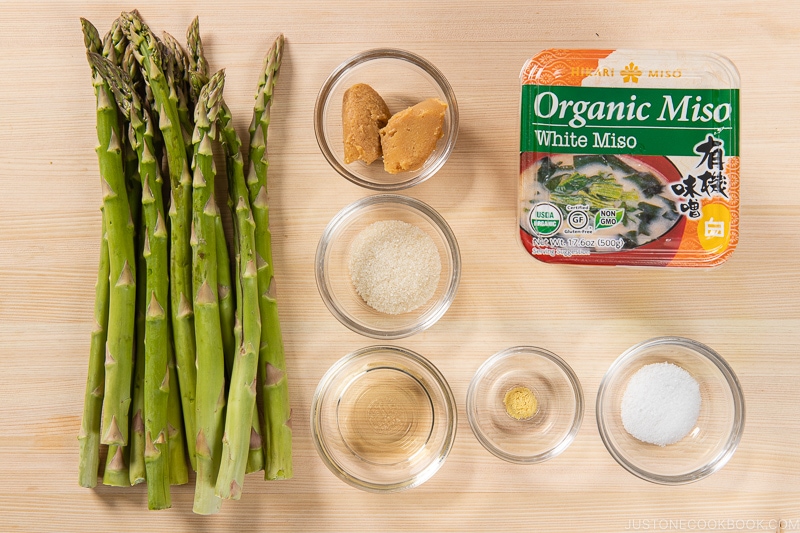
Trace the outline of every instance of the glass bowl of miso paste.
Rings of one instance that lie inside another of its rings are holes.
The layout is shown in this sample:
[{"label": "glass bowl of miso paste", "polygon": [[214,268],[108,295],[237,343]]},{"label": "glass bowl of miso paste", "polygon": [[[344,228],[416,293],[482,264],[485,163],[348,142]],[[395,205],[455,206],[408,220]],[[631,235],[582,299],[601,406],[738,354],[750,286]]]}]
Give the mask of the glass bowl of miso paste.
[{"label": "glass bowl of miso paste", "polygon": [[334,170],[349,181],[367,189],[386,192],[409,188],[429,179],[444,166],[455,146],[458,131],[459,111],[455,93],[442,72],[428,60],[412,52],[398,49],[381,48],[364,51],[346,60],[335,69],[323,84],[317,98],[314,114],[315,135],[322,154]]}]

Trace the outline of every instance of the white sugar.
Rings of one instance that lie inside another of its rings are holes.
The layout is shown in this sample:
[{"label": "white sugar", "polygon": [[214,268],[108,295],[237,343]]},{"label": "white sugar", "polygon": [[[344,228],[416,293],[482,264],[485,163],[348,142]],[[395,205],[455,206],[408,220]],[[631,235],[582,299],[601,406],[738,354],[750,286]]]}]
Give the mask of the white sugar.
[{"label": "white sugar", "polygon": [[699,415],[701,404],[701,398],[699,384],[687,371],[676,365],[666,362],[645,365],[632,376],[623,395],[621,410],[622,423],[626,431],[640,441],[664,446],[678,442],[693,430]]},{"label": "white sugar", "polygon": [[425,304],[434,294],[439,281],[441,270],[441,259],[436,245],[430,236],[414,225],[398,220],[377,221],[363,230],[353,241],[349,263],[350,275],[356,291],[366,303],[377,311],[389,314],[399,314],[409,312]]}]

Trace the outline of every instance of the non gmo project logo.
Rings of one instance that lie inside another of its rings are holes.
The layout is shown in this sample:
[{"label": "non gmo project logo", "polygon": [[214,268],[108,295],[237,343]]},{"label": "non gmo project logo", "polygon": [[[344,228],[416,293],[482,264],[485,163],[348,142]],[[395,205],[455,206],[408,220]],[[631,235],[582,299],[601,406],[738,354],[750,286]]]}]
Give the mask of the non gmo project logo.
[{"label": "non gmo project logo", "polygon": [[536,204],[530,212],[530,225],[535,234],[542,237],[546,237],[554,234],[560,229],[563,219],[560,209],[554,204],[544,202]]}]

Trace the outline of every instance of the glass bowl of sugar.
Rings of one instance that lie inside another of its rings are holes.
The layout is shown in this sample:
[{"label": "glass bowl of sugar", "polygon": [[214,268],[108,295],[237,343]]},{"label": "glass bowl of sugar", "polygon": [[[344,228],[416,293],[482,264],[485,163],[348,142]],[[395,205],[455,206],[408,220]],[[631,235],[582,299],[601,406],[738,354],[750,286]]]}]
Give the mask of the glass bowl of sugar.
[{"label": "glass bowl of sugar", "polygon": [[327,308],[343,325],[356,332],[372,338],[388,340],[407,337],[430,327],[444,315],[455,297],[461,273],[460,253],[455,235],[441,215],[425,203],[410,197],[391,194],[381,194],[363,198],[342,209],[329,223],[320,239],[316,254],[315,271],[319,292]]},{"label": "glass bowl of sugar", "polygon": [[726,361],[711,348],[693,340],[680,337],[659,337],[641,343],[627,350],[612,364],[601,382],[597,395],[596,414],[600,435],[608,451],[621,466],[638,477],[657,484],[676,485],[698,481],[716,472],[730,460],[742,436],[745,414],[744,396],[736,375]]}]

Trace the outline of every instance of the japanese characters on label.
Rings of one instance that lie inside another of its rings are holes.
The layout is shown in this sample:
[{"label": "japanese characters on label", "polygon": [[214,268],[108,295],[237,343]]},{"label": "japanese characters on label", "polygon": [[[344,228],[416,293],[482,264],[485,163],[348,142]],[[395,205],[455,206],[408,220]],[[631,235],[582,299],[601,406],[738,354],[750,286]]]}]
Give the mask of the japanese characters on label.
[{"label": "japanese characters on label", "polygon": [[[700,198],[722,197],[728,199],[727,189],[728,185],[728,179],[724,171],[724,164],[725,156],[724,141],[709,134],[706,139],[695,146],[695,153],[701,156],[695,172],[684,177],[682,181],[671,186],[672,192],[677,196],[683,199],[680,205],[680,211],[693,219],[701,218],[700,203]],[[719,231],[720,227],[714,226],[714,231]]]}]

